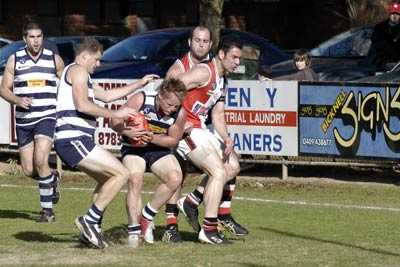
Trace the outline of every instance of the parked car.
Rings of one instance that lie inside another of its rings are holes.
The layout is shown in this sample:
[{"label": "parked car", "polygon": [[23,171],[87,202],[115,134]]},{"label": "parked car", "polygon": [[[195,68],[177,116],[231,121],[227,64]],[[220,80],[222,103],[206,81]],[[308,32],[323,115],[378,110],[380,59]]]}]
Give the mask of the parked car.
[{"label": "parked car", "polygon": [[[94,78],[139,78],[146,74],[153,73],[164,77],[168,69],[176,59],[180,57],[189,50],[187,40],[190,33],[190,28],[169,28],[145,32],[129,37],[116,44],[105,51],[102,58],[102,65],[97,69],[93,75]],[[235,79],[255,79],[259,63],[268,66],[289,59],[288,55],[276,46],[267,40],[255,34],[246,32],[242,32],[229,29],[222,29],[221,36],[233,35],[238,37],[244,45],[242,66],[238,68],[237,73],[233,74]]]},{"label": "parked car", "polygon": [[0,38],[0,48],[1,48],[6,45],[11,43],[13,41],[5,38]]},{"label": "parked car", "polygon": [[[310,50],[310,54],[312,58],[312,69],[318,74],[321,81],[345,81],[354,80],[375,74],[375,72],[380,71],[376,66],[369,64],[367,56],[370,48],[373,26],[364,26],[351,29],[347,31],[337,35],[322,43],[318,46]],[[296,71],[294,66],[292,60],[279,63],[272,66],[268,69],[272,78],[292,73]]]},{"label": "parked car", "polygon": [[381,74],[365,77],[361,79],[355,80],[358,82],[363,82],[384,83],[400,83],[400,61],[393,69],[387,72],[385,72]]},{"label": "parked car", "polygon": [[[70,63],[74,60],[75,56],[74,48],[80,41],[85,36],[64,36],[62,37],[51,37],[45,38],[44,46],[54,51],[59,54],[64,61],[65,66]],[[25,45],[24,41],[20,40],[11,43],[3,47],[0,51],[0,74],[2,74],[8,57],[14,53]],[[109,36],[93,36],[102,44],[104,49],[106,49],[115,44],[121,40],[121,38]]]}]

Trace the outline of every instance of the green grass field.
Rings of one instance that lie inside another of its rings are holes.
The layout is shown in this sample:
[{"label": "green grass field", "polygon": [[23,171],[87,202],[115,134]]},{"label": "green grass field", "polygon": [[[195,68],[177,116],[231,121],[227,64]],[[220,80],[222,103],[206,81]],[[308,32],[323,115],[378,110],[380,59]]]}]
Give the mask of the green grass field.
[{"label": "green grass field", "polygon": [[[248,227],[251,233],[247,238],[236,238],[227,234],[234,244],[225,246],[215,246],[200,244],[184,219],[180,217],[180,230],[185,241],[178,245],[166,244],[160,241],[163,232],[164,216],[162,210],[157,217],[156,245],[144,245],[136,249],[126,248],[124,195],[122,192],[106,212],[103,226],[106,235],[112,243],[111,247],[104,250],[86,249],[77,242],[77,232],[73,222],[75,217],[84,213],[89,205],[90,192],[93,182],[85,176],[75,175],[66,177],[63,181],[62,198],[56,208],[57,221],[52,224],[39,224],[34,221],[38,214],[39,208],[37,189],[32,181],[26,178],[2,175],[0,181],[0,266],[196,266],[358,266],[400,266],[400,188],[391,184],[367,183],[342,183],[313,180],[312,182],[291,180],[287,181],[269,180],[257,187],[252,186],[240,179],[233,205],[235,218]],[[154,177],[146,177],[145,191],[151,191],[156,181]],[[196,181],[196,177],[188,179],[188,184],[184,191],[188,192]],[[143,195],[145,200],[151,196],[148,192]]]}]

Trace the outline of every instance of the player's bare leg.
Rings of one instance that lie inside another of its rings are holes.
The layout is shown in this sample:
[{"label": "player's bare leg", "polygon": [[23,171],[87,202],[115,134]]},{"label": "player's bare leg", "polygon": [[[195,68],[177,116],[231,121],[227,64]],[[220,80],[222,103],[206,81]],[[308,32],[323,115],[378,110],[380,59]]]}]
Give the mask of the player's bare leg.
[{"label": "player's bare leg", "polygon": [[193,163],[209,175],[209,179],[205,188],[204,194],[205,214],[202,228],[199,234],[199,240],[206,243],[219,244],[227,242],[218,235],[217,228],[218,223],[217,216],[219,203],[222,195],[223,188],[227,178],[227,174],[225,170],[224,164],[217,150],[210,144],[209,146],[203,145],[196,148],[187,155]]},{"label": "player's bare leg", "polygon": [[144,173],[146,169],[146,163],[144,159],[138,156],[134,155],[126,155],[123,159],[123,164],[128,168],[129,172],[128,187],[128,191],[126,197],[126,207],[128,218],[128,246],[134,248],[139,246],[140,236],[141,235],[140,220],[142,205],[141,191],[142,191]]},{"label": "player's bare leg", "polygon": [[22,170],[25,175],[31,178],[33,178],[37,175],[36,170],[35,170],[33,165],[34,149],[34,142],[31,142],[23,147],[19,148],[19,152]]},{"label": "player's bare leg", "polygon": [[[159,209],[172,197],[175,192],[180,186],[182,182],[182,172],[179,163],[175,157],[171,154],[163,157],[156,161],[151,167],[153,173],[160,178],[161,184],[157,188],[153,197],[143,210],[142,213],[142,217],[141,221],[142,227],[142,232],[145,241],[152,244],[154,240],[152,228],[153,224],[152,222]],[[175,228],[170,231],[174,236],[169,237],[173,239],[173,242],[180,242],[180,236],[178,236],[177,228]],[[143,226],[147,225],[149,227],[143,227]]]},{"label": "player's bare leg", "polygon": [[[106,208],[119,192],[128,179],[129,173],[127,169],[122,164],[122,163],[109,152],[97,146],[77,165],[79,169],[85,172],[92,174],[94,179],[99,179],[99,181],[102,185],[98,192],[97,198],[84,216],[78,217],[75,221],[75,223],[81,232],[89,242],[99,248],[104,248],[108,246],[101,232],[101,227],[100,222],[102,221],[103,213]],[[109,177],[104,183],[102,179],[105,176]]]}]

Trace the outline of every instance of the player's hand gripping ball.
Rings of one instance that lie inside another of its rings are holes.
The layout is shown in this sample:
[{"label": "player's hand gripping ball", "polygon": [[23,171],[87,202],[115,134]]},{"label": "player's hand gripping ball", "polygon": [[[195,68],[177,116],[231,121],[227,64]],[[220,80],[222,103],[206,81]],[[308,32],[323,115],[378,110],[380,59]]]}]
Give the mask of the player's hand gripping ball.
[{"label": "player's hand gripping ball", "polygon": [[[140,130],[149,131],[149,126],[148,122],[145,117],[143,113],[139,112],[138,113],[132,114],[129,117],[126,125],[134,129],[135,130]],[[139,135],[138,138],[133,139],[129,139],[130,144],[134,146],[144,146],[146,145],[141,139]]]}]

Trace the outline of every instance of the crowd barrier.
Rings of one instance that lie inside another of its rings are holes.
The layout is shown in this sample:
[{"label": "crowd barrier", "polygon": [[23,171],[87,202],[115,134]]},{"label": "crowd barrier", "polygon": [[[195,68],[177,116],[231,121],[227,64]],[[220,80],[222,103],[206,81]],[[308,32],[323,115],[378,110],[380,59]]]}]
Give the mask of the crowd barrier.
[{"label": "crowd barrier", "polygon": [[[225,106],[225,117],[229,133],[233,140],[235,150],[244,156],[240,161],[247,163],[282,164],[282,178],[287,177],[287,165],[361,166],[389,168],[398,161],[400,154],[400,84],[374,84],[350,82],[343,83],[333,82],[262,81],[243,81],[229,80],[227,88]],[[14,118],[14,109],[5,100],[0,100],[0,132],[0,143],[4,149],[16,145]],[[95,137],[96,143],[109,150],[120,151],[120,136],[112,130],[108,119],[100,118],[97,122]],[[118,88],[134,80],[99,79],[95,80],[107,90]],[[97,103],[110,109],[116,109],[125,102],[126,98],[109,103]],[[148,84],[144,89],[156,89],[161,80]]]}]

